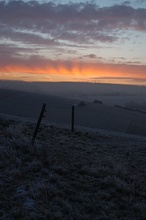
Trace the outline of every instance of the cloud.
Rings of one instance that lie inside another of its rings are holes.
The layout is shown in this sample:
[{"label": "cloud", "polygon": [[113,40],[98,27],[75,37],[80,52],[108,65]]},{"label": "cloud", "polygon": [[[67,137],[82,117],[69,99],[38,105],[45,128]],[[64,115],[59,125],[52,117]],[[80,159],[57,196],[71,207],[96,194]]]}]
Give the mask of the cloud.
[{"label": "cloud", "polygon": [[133,29],[145,32],[146,30],[146,8],[135,9],[127,5],[128,1],[125,2],[126,5],[115,5],[108,7],[99,8],[96,4],[92,3],[79,3],[57,4],[50,2],[44,3],[40,3],[36,1],[25,2],[21,1],[10,1],[6,4],[3,0],[0,4],[0,33],[1,37],[9,38],[13,40],[19,40],[26,43],[46,44],[51,45],[57,45],[60,41],[64,41],[75,42],[79,44],[90,43],[95,41],[108,42],[112,42],[118,40],[118,38],[113,32],[114,30],[129,29]]},{"label": "cloud", "polygon": [[106,83],[119,84],[138,85],[145,86],[146,82],[146,78],[139,78],[141,79],[130,77],[99,77],[97,78],[89,78],[88,81],[94,83]]},{"label": "cloud", "polygon": [[123,4],[126,5],[130,5],[132,3],[129,1],[124,1]]},{"label": "cloud", "polygon": [[[94,54],[96,52],[91,50],[92,48],[101,49],[101,45],[108,44],[112,47],[114,42],[116,42],[122,38],[122,32],[129,30],[134,30],[145,33],[146,29],[146,8],[134,8],[129,5],[129,1],[125,1],[123,4],[106,7],[98,7],[95,3],[85,2],[79,3],[57,4],[50,2],[29,1],[25,2],[20,0],[21,1],[0,1],[0,74],[6,74],[11,75],[14,73],[18,75],[23,73],[32,75],[38,74],[47,75],[48,77],[52,77],[52,75],[81,76],[98,76],[111,77],[117,74],[118,77],[130,77],[132,76],[138,78],[145,78],[146,66],[142,65],[135,65],[139,63],[130,63],[126,65],[122,64],[104,64],[99,62],[95,63],[96,60],[101,58]],[[94,59],[94,63],[86,62],[77,62],[72,56],[80,57],[90,59]],[[70,56],[74,60],[73,62],[66,60]],[[86,51],[89,49],[90,53]],[[100,42],[103,44],[98,44]]]},{"label": "cloud", "polygon": [[91,59],[96,59],[98,57],[94,54],[91,54],[83,56]]},{"label": "cloud", "polygon": [[145,0],[136,0],[136,3],[145,3]]},{"label": "cloud", "polygon": [[32,56],[28,59],[23,59],[20,57],[13,57],[13,59],[9,60],[5,59],[5,62],[0,62],[0,73],[7,73],[12,74],[14,73],[19,75],[20,73],[35,74],[42,74],[50,76],[55,75],[69,76],[71,77],[80,76],[85,77],[83,76],[96,77],[119,77],[142,78],[146,78],[146,66],[144,65],[126,64],[128,65],[122,64],[110,64],[98,62],[97,63],[83,62],[72,61],[64,60],[52,60],[40,57],[41,56]]}]

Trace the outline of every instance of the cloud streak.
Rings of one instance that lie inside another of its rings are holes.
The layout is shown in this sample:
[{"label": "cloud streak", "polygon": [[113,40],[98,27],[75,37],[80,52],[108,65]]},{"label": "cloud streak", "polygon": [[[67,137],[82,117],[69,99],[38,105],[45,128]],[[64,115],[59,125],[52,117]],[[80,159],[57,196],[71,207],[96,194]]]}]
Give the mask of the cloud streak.
[{"label": "cloud streak", "polygon": [[0,72],[4,73],[17,73],[19,77],[19,73],[38,74],[42,74],[50,76],[55,75],[69,76],[73,77],[78,76],[82,76],[82,77],[86,76],[91,77],[89,76],[100,77],[110,77],[110,78],[114,77],[139,78],[146,78],[146,66],[144,65],[138,65],[130,64],[132,65],[118,64],[96,63],[84,62],[80,62],[60,60],[56,60],[56,61],[43,58],[43,59],[38,56],[32,56],[32,57],[28,59],[23,60],[25,59],[16,58],[12,60],[8,63],[0,63]]}]

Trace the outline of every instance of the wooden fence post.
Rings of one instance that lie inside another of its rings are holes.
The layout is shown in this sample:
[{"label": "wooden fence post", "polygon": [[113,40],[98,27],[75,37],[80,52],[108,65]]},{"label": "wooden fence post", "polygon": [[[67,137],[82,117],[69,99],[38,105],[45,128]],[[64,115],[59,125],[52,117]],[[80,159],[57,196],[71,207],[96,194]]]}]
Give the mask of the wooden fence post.
[{"label": "wooden fence post", "polygon": [[74,132],[74,106],[72,106],[72,114],[71,121],[72,123],[71,127],[71,131]]},{"label": "wooden fence post", "polygon": [[40,126],[41,121],[44,116],[43,115],[46,110],[45,111],[46,107],[46,104],[44,103],[42,107],[42,109],[39,117],[37,123],[34,133],[32,139],[32,145],[34,145],[34,142],[37,135],[38,130]]}]

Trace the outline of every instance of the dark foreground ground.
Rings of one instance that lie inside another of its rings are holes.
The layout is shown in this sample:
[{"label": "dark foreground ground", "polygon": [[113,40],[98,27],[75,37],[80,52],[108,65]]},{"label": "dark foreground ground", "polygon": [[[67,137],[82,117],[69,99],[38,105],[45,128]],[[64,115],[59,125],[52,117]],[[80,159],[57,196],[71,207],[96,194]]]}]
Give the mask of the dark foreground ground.
[{"label": "dark foreground ground", "polygon": [[33,122],[17,121],[13,119],[0,116],[0,211],[0,215],[2,220],[20,219],[25,220],[41,220],[55,220],[75,220],[79,219],[84,220],[92,220],[111,219],[136,220],[145,219],[146,213],[146,138],[120,135],[105,133],[98,131],[93,131],[86,129],[77,129],[72,134],[69,129],[46,124],[42,125],[34,146],[31,145],[31,139],[35,125]]}]

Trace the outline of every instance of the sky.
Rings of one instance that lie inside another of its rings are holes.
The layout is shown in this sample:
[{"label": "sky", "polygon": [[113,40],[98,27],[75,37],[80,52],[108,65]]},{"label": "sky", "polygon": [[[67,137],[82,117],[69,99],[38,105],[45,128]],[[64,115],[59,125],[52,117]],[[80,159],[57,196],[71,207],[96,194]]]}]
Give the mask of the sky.
[{"label": "sky", "polygon": [[90,82],[127,84],[146,85],[146,0],[132,0],[128,1],[120,0],[95,0],[89,1],[76,0],[72,1],[64,0],[49,1],[45,0],[30,1],[18,0],[0,1],[0,80],[39,81],[52,82],[69,81]]}]

